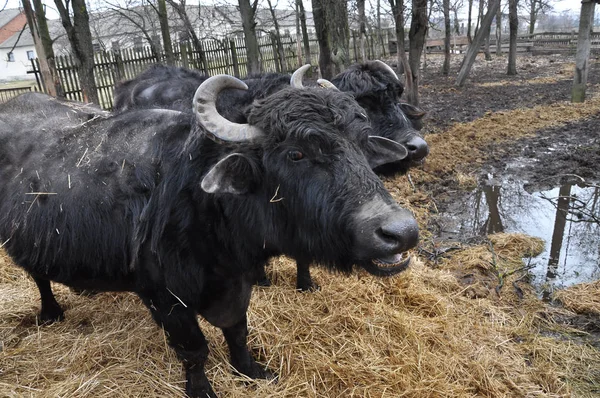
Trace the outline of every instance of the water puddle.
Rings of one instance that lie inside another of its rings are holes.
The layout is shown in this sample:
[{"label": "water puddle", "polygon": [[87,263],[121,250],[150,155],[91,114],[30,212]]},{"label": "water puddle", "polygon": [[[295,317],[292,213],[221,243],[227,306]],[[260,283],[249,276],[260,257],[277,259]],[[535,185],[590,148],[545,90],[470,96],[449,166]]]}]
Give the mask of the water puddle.
[{"label": "water puddle", "polygon": [[534,277],[533,284],[545,295],[554,288],[566,287],[573,284],[600,279],[600,187],[596,185],[588,185],[580,183],[566,183],[556,187],[536,190],[528,187],[525,181],[509,177],[496,178],[492,175],[488,175],[475,190],[457,202],[440,218],[441,238],[464,241],[470,238],[500,232],[517,232],[541,238],[545,241],[545,249],[540,255],[530,260],[531,272]]}]

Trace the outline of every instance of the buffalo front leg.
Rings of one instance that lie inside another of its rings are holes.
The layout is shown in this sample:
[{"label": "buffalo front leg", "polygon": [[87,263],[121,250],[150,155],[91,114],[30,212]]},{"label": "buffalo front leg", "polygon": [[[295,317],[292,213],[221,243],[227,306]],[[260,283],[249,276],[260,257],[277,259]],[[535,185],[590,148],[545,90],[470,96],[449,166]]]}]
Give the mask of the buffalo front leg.
[{"label": "buffalo front leg", "polygon": [[229,348],[231,364],[238,372],[254,379],[256,378],[271,379],[275,377],[274,373],[258,364],[252,356],[247,347],[247,337],[248,333],[247,326],[247,319],[245,315],[242,320],[230,327],[221,328]]},{"label": "buffalo front leg", "polygon": [[296,289],[302,291],[315,291],[320,289],[320,286],[313,281],[310,274],[310,262],[302,260],[297,260],[297,284]]},{"label": "buffalo front leg", "polygon": [[49,280],[34,276],[33,278],[39,290],[41,299],[41,310],[39,316],[40,321],[43,323],[51,323],[63,320],[64,318],[64,312],[54,297]]},{"label": "buffalo front leg", "polygon": [[155,291],[148,294],[138,294],[150,310],[155,322],[163,328],[167,335],[169,344],[175,351],[178,357],[183,363],[186,373],[186,393],[191,398],[217,398],[204,371],[204,367],[209,351],[207,342],[198,324],[195,311],[186,307],[167,291]]}]

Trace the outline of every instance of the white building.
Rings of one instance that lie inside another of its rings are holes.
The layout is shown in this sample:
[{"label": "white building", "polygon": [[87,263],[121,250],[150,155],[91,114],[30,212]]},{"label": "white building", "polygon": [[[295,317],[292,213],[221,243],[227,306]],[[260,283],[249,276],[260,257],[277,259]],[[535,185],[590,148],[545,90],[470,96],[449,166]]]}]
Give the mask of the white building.
[{"label": "white building", "polygon": [[7,9],[0,12],[0,80],[15,80],[34,79],[34,74],[27,74],[27,71],[31,69],[31,60],[36,58],[35,48],[28,29],[26,26],[26,19],[24,13],[17,9]]}]

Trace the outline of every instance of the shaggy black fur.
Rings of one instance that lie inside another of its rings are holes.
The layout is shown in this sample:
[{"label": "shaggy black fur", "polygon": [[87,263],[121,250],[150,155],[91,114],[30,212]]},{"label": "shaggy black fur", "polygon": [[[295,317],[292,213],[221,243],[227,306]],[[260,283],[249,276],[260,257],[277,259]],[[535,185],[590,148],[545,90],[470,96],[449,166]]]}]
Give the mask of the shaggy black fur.
[{"label": "shaggy black fur", "polygon": [[[388,138],[404,145],[408,150],[408,155],[404,160],[390,162],[374,167],[378,173],[389,174],[403,172],[426,156],[428,152],[427,145],[413,126],[420,126],[424,112],[407,104],[398,102],[404,88],[399,81],[377,63],[370,62],[365,64],[354,65],[333,80],[340,90],[352,93],[357,99],[371,122],[372,134]],[[191,112],[191,101],[196,89],[207,77],[195,71],[187,69],[160,65],[154,65],[134,79],[120,84],[115,89],[115,112],[121,112],[130,109],[139,109],[156,107]],[[263,99],[289,86],[290,75],[274,74],[251,76],[244,81],[250,88],[246,91],[230,89],[223,91],[217,102],[217,110],[229,120],[239,123],[247,123],[249,110],[253,102],[258,99]],[[298,264],[297,288],[302,291],[318,289],[318,285],[311,280],[308,262]],[[259,277],[259,284],[264,285],[271,284],[263,271]],[[378,151],[367,151],[370,162],[381,155]]]},{"label": "shaggy black fur", "polygon": [[409,167],[425,158],[429,152],[427,144],[418,132],[422,127],[422,118],[426,113],[421,109],[400,101],[404,88],[401,82],[387,70],[376,62],[370,61],[365,63],[353,65],[332,79],[332,82],[339,90],[353,94],[357,101],[366,111],[375,134],[391,139],[404,145],[409,149],[409,156],[401,161],[384,165],[376,169],[376,172],[394,173],[406,171]]},{"label": "shaggy black fur", "polygon": [[[211,141],[203,128],[185,113],[160,109],[132,111],[113,116],[82,117],[75,124],[69,115],[73,108],[38,94],[27,94],[0,107],[0,240],[13,260],[31,274],[38,285],[42,299],[41,320],[54,322],[64,316],[52,293],[49,280],[80,289],[133,291],[138,294],[168,335],[169,342],[186,368],[187,394],[192,397],[216,397],[202,369],[209,349],[195,317],[199,314],[223,331],[235,369],[251,377],[273,377],[254,360],[246,347],[246,314],[253,280],[272,254],[285,254],[302,261],[315,262],[344,273],[351,272],[354,263],[378,275],[390,273],[373,265],[373,260],[394,262],[398,253],[415,246],[418,232],[413,217],[395,203],[371,169],[363,153],[371,130],[351,96],[326,90],[286,88],[250,106],[248,120],[265,134],[252,142],[223,144]],[[22,120],[41,120],[52,110],[52,122],[40,128]],[[207,193],[200,187],[207,173],[218,183]]]}]

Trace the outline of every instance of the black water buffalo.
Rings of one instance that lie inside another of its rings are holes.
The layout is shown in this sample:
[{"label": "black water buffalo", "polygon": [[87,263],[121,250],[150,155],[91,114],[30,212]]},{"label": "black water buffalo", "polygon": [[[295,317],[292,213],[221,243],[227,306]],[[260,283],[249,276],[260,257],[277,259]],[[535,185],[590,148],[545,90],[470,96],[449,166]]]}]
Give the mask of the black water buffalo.
[{"label": "black water buffalo", "polygon": [[[392,140],[407,148],[408,154],[402,159],[383,165],[377,165],[377,171],[389,173],[404,172],[411,166],[425,158],[428,153],[428,146],[417,130],[422,128],[422,118],[425,114],[421,109],[400,101],[403,86],[391,68],[381,61],[371,61],[354,65],[334,78],[331,83],[320,78],[319,83],[326,87],[334,87],[342,91],[352,93],[363,108],[373,128],[373,133]],[[191,112],[190,102],[196,87],[208,77],[194,70],[160,65],[153,65],[134,79],[120,83],[114,89],[114,111],[120,112],[130,109],[135,109],[156,107]],[[228,119],[240,123],[247,123],[247,111],[254,100],[264,98],[288,86],[291,79],[292,85],[301,86],[303,73],[311,66],[306,65],[291,75],[274,73],[252,76],[243,81],[250,87],[248,91],[230,90],[223,93],[217,101],[217,110]]]},{"label": "black water buffalo", "polygon": [[331,83],[341,91],[353,94],[358,103],[365,109],[376,134],[403,144],[408,150],[408,156],[400,161],[382,165],[375,172],[394,173],[407,170],[411,165],[424,159],[429,153],[428,145],[418,132],[422,127],[422,118],[426,113],[419,108],[400,101],[404,88],[394,71],[386,64],[379,60],[353,65],[332,79]]},{"label": "black water buffalo", "polygon": [[[424,111],[399,100],[404,87],[391,68],[381,61],[371,61],[366,63],[354,65],[334,78],[332,84],[339,90],[352,93],[363,108],[371,123],[373,134],[387,138],[401,144],[402,147],[388,148],[396,151],[395,157],[388,153],[383,156],[373,151],[366,153],[369,162],[376,172],[386,174],[404,172],[411,166],[419,163],[429,152],[427,144],[417,130],[421,128]],[[193,96],[195,87],[208,78],[199,72],[187,69],[160,65],[153,65],[134,79],[119,84],[115,89],[115,111],[120,112],[130,109],[157,107],[191,112],[190,100]],[[265,98],[290,85],[301,86],[303,73],[310,65],[306,65],[291,76],[276,73],[252,76],[244,81],[250,87],[248,91],[226,90],[217,100],[217,110],[228,119],[240,123],[246,123],[248,110],[255,99]],[[304,291],[317,289],[318,285],[312,281],[309,263],[302,262],[297,264],[297,289]],[[259,277],[259,283],[266,286],[270,283],[264,271]],[[331,83],[324,80],[320,80],[321,85],[331,87]]]},{"label": "black water buffalo", "polygon": [[[350,273],[355,265],[377,276],[393,275],[405,269],[409,263],[402,253],[415,246],[418,238],[417,224],[411,214],[397,205],[365,159],[366,147],[389,142],[369,135],[372,130],[352,96],[314,88],[286,88],[251,106],[245,126],[225,120],[215,109],[216,95],[224,88],[245,89],[243,82],[229,76],[215,76],[205,81],[194,94],[194,117],[181,112],[161,109],[135,110],[112,116],[101,115],[73,123],[66,115],[71,108],[41,94],[25,95],[0,106],[0,240],[13,261],[31,274],[39,289],[42,302],[40,320],[56,321],[65,315],[51,292],[50,280],[81,289],[134,291],[149,309],[156,322],[166,330],[169,342],[186,369],[186,391],[190,397],[216,397],[203,370],[209,348],[196,320],[197,313],[222,330],[229,348],[231,362],[236,370],[255,379],[273,376],[252,358],[246,344],[247,330],[246,313],[254,279],[271,255],[281,253],[301,261],[314,262],[343,273]],[[30,121],[41,121],[52,110],[55,119],[41,128]]]}]

